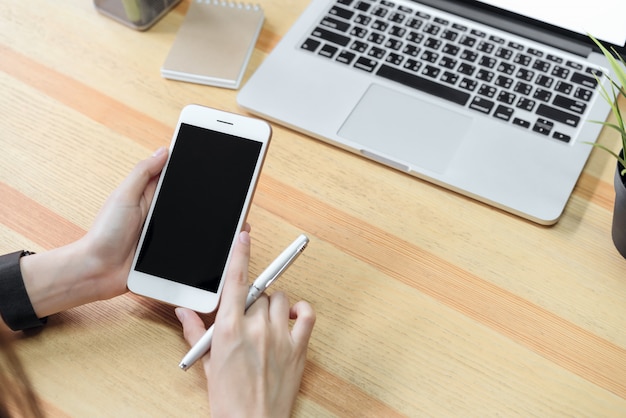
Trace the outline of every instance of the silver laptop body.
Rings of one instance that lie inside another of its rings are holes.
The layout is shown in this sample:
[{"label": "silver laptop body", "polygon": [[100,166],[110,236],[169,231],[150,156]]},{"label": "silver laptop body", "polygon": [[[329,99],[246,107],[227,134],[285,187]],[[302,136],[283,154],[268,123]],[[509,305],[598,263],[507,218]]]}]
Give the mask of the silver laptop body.
[{"label": "silver laptop body", "polygon": [[[602,126],[588,121],[606,119],[609,107],[593,88],[594,72],[605,70],[606,63],[603,56],[588,44],[561,35],[555,39],[547,31],[536,31],[529,21],[518,20],[517,16],[487,7],[473,7],[476,2],[434,1],[430,3],[396,0],[314,0],[237,95],[239,105],[251,112],[357,154],[541,224],[555,224],[561,215],[592,148],[585,141],[595,142]],[[540,86],[527,87],[542,75]],[[555,87],[557,82],[561,91],[544,92]],[[518,73],[526,80],[519,86]],[[564,84],[572,86],[566,96]],[[527,35],[542,41],[528,40]],[[528,96],[520,103],[522,93]],[[508,28],[525,35],[511,33]],[[461,73],[454,75],[462,64]]]}]

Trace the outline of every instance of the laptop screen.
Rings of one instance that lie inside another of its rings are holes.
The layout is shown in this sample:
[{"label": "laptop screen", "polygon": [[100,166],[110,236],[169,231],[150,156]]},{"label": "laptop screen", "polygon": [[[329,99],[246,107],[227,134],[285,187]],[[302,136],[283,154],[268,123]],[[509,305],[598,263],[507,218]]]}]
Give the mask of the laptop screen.
[{"label": "laptop screen", "polygon": [[626,12],[626,0],[594,0],[592,5],[583,1],[561,0],[526,0],[522,1],[502,0],[479,0],[483,3],[565,29],[585,35],[588,33],[601,40],[620,46],[626,46],[626,26],[625,22]]}]

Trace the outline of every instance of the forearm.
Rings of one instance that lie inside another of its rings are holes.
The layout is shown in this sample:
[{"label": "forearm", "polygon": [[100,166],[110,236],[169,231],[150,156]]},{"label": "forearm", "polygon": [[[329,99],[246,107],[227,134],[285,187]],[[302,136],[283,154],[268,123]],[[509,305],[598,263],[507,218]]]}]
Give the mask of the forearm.
[{"label": "forearm", "polygon": [[80,240],[62,247],[21,258],[20,263],[24,284],[33,307],[38,317],[42,318],[77,306],[97,300],[97,286],[93,285],[92,279],[94,270],[88,257],[84,241]]}]

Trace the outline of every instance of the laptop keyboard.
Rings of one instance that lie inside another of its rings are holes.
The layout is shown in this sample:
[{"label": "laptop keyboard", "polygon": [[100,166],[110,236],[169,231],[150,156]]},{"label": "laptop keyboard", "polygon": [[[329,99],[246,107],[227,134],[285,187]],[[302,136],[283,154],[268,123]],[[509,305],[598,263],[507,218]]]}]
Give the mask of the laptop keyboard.
[{"label": "laptop keyboard", "polygon": [[520,127],[565,142],[571,142],[597,89],[597,82],[594,73],[600,76],[601,72],[571,58],[508,38],[500,32],[491,33],[483,27],[473,27],[464,20],[456,22],[419,5],[382,0],[337,0],[301,44],[301,48],[319,56],[436,96]]}]

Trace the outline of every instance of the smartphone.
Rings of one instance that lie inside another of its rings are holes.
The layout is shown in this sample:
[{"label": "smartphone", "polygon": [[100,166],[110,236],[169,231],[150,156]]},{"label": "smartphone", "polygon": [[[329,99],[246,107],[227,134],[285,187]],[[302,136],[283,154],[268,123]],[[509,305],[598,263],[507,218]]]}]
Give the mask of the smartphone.
[{"label": "smartphone", "polygon": [[243,228],[271,137],[271,126],[264,121],[197,105],[189,105],[182,110],[171,142],[168,160],[159,178],[154,196],[138,244],[127,282],[128,288],[134,293],[204,313],[213,312],[217,307],[227,268],[238,234]]}]

